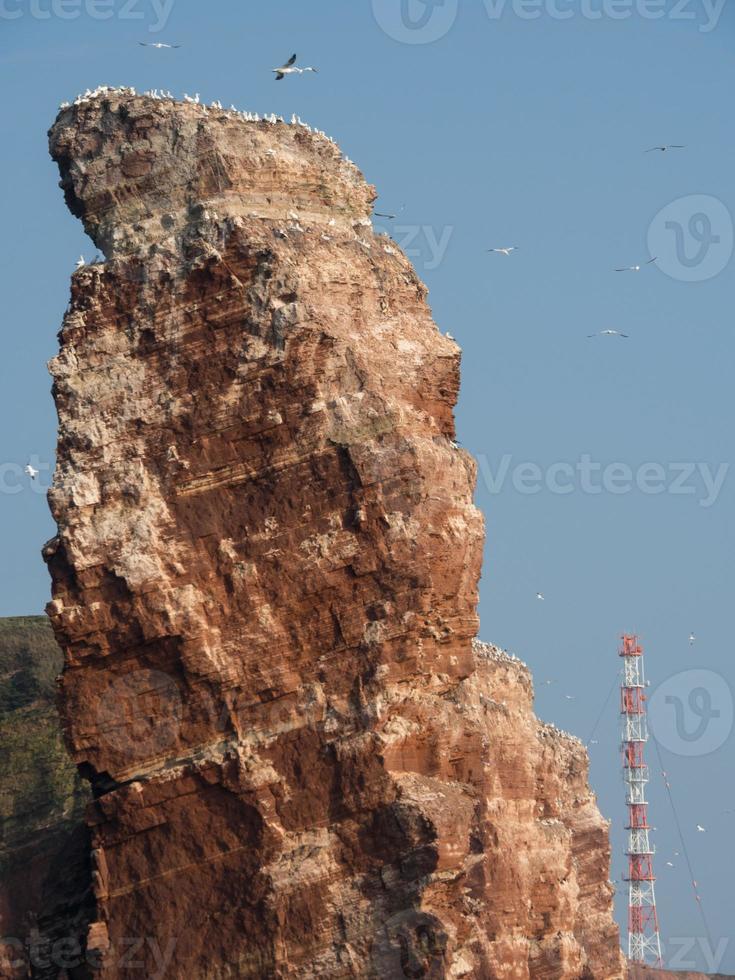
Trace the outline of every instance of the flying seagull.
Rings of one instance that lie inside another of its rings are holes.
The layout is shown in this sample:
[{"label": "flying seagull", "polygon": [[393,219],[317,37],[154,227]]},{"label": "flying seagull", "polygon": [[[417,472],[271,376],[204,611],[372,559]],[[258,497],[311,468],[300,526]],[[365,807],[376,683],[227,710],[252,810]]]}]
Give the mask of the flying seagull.
[{"label": "flying seagull", "polygon": [[615,271],[618,272],[623,272],[628,271],[639,272],[642,268],[655,262],[657,257],[655,257],[644,263],[644,266],[636,265],[628,267],[616,268]]},{"label": "flying seagull", "polygon": [[375,217],[382,217],[388,219],[395,219],[405,208],[405,204],[395,213],[388,213],[374,212]]},{"label": "flying seagull", "polygon": [[697,824],[697,832],[704,833],[706,832],[706,829],[701,825]]},{"label": "flying seagull", "polygon": [[87,264],[83,255],[80,255],[76,263],[75,268],[78,270],[82,268]]},{"label": "flying seagull", "polygon": [[39,470],[35,468],[29,463],[25,466],[24,470],[25,474],[29,476],[34,481],[39,474]]},{"label": "flying seagull", "polygon": [[536,594],[536,598],[539,600],[545,600],[545,596],[540,592],[537,592]]},{"label": "flying seagull", "polygon": [[293,54],[289,60],[281,67],[272,69],[276,76],[276,80],[282,80],[286,75],[295,74],[301,74],[305,72],[311,72],[318,73],[317,69],[313,67],[299,67],[295,65],[297,55]]},{"label": "flying seagull", "polygon": [[502,254],[508,256],[512,253],[520,248],[519,246],[512,246],[510,247],[500,247],[488,249],[487,251]]},{"label": "flying seagull", "polygon": [[665,152],[671,149],[680,148],[685,148],[686,145],[668,144],[670,145],[666,145],[656,146],[651,148],[645,151],[647,153],[658,151]]},{"label": "flying seagull", "polygon": [[667,866],[672,868],[676,866],[672,863],[673,862],[668,861],[666,863]]},{"label": "flying seagull", "polygon": [[588,335],[588,339],[593,338],[599,336],[617,336],[623,338],[628,339],[628,335],[616,330],[610,329],[606,329],[594,334]]},{"label": "flying seagull", "polygon": [[695,633],[691,632],[689,636],[689,645],[693,645],[696,639]]},{"label": "flying seagull", "polygon": [[149,46],[158,49],[176,49],[181,47],[181,44],[171,44],[163,42],[137,42],[142,46]]},{"label": "flying seagull", "polygon": [[570,700],[576,700],[576,696],[566,695],[565,694],[565,699]]}]

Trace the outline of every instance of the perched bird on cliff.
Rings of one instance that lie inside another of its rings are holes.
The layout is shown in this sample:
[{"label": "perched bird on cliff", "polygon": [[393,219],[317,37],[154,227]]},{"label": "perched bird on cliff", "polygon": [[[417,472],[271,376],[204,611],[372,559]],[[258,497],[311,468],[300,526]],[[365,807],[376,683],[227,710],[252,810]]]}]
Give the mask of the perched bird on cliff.
[{"label": "perched bird on cliff", "polygon": [[644,263],[644,266],[636,265],[628,267],[617,268],[613,271],[619,272],[632,271],[637,272],[641,271],[642,268],[655,262],[657,257],[655,257]]},{"label": "perched bird on cliff", "polygon": [[599,336],[615,336],[623,338],[628,339],[628,335],[616,330],[610,329],[606,329],[590,335],[588,335],[588,339],[593,338]]},{"label": "perched bird on cliff", "polygon": [[658,151],[665,152],[671,149],[680,148],[685,148],[685,145],[670,144],[666,145],[656,146],[651,148],[645,151],[647,153]]},{"label": "perched bird on cliff", "polygon": [[39,474],[39,470],[35,468],[29,463],[24,467],[24,473],[29,476],[31,480],[35,480]]},{"label": "perched bird on cliff", "polygon": [[301,68],[295,65],[297,55],[293,54],[289,60],[281,67],[272,69],[276,76],[276,80],[282,80],[286,75],[295,74],[301,74],[307,72],[319,73],[316,68],[309,66]]},{"label": "perched bird on cliff", "polygon": [[181,44],[173,44],[162,42],[137,42],[142,46],[148,46],[152,47],[156,49],[176,49],[181,47]]},{"label": "perched bird on cliff", "polygon": [[76,264],[75,268],[78,270],[82,268],[86,265],[85,257],[81,254],[76,263]]},{"label": "perched bird on cliff", "polygon": [[512,253],[521,247],[515,246],[510,247],[500,247],[488,249],[487,251],[497,253],[508,256]]}]

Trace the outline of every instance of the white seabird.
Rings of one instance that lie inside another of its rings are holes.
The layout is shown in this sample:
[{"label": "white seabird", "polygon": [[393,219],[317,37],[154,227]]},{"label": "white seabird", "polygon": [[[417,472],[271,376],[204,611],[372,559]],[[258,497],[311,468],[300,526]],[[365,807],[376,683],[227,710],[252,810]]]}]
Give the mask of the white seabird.
[{"label": "white seabird", "polygon": [[275,80],[282,80],[286,75],[295,74],[301,74],[307,72],[319,73],[317,69],[311,66],[301,67],[296,66],[297,55],[293,54],[289,60],[283,65],[277,68],[272,69],[276,76]]},{"label": "white seabird", "polygon": [[29,476],[34,481],[39,474],[39,470],[35,468],[29,463],[24,468],[24,473]]},{"label": "white seabird", "polygon": [[509,247],[498,247],[489,249],[486,251],[502,254],[508,256],[521,247],[518,246],[513,246]]},{"label": "white seabird", "polygon": [[706,829],[701,825],[697,824],[697,832],[704,833],[706,832]]},{"label": "white seabird", "polygon": [[545,596],[540,592],[537,592],[536,594],[536,598],[539,600],[545,600]]},{"label": "white seabird", "polygon": [[82,268],[86,265],[85,257],[81,254],[76,263],[76,264],[75,268],[78,270]]},{"label": "white seabird", "polygon": [[176,49],[181,47],[182,45],[178,43],[174,44],[162,42],[137,42],[142,46],[148,46],[157,49]]},{"label": "white seabird", "polygon": [[695,633],[691,632],[689,636],[689,645],[693,645],[696,639]]},{"label": "white seabird", "polygon": [[626,267],[617,268],[613,271],[618,272],[623,272],[628,271],[639,272],[642,268],[655,262],[658,257],[654,257],[643,264],[643,266],[637,265]]},{"label": "white seabird", "polygon": [[593,338],[599,336],[615,336],[627,339],[630,336],[619,331],[611,329],[606,329],[590,335],[588,335],[588,339]]}]

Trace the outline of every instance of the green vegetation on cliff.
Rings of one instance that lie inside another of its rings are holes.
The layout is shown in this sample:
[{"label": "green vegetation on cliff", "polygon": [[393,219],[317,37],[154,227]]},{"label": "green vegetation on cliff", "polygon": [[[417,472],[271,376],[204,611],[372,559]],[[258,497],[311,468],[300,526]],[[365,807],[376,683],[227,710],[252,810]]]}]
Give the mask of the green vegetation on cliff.
[{"label": "green vegetation on cliff", "polygon": [[0,619],[0,758],[3,762],[0,780],[0,871],[7,867],[15,850],[21,849],[43,829],[63,823],[79,821],[86,797],[86,791],[66,753],[55,707],[55,679],[61,669],[62,657],[47,619],[43,617],[14,617]]}]

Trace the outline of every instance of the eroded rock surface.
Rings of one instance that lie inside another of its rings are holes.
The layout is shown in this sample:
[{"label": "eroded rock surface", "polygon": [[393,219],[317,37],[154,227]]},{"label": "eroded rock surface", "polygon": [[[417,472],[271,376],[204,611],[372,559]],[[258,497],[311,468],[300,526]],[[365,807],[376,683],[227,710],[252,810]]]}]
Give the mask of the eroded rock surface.
[{"label": "eroded rock surface", "polygon": [[330,140],[299,125],[244,121],[234,113],[109,91],[62,111],[50,135],[67,201],[108,261],[78,270],[52,370],[60,423],[57,472],[50,499],[59,534],[45,549],[54,584],[49,612],[66,657],[60,699],[68,745],[98,796],[89,811],[96,912],[88,943],[102,958],[101,978],[132,976],[121,956],[131,939],[148,975],[179,977],[328,977],[615,978],[624,972],[613,918],[607,829],[587,784],[587,756],[580,742],[534,719],[529,670],[495,648],[473,642],[484,524],[472,501],[476,464],[453,440],[460,351],[432,322],[424,287],[395,243],[371,230],[372,189]]}]

